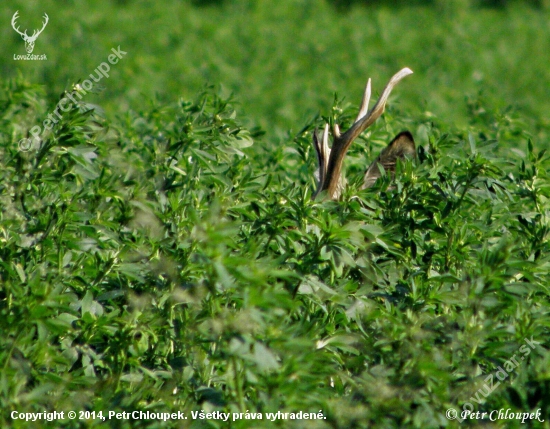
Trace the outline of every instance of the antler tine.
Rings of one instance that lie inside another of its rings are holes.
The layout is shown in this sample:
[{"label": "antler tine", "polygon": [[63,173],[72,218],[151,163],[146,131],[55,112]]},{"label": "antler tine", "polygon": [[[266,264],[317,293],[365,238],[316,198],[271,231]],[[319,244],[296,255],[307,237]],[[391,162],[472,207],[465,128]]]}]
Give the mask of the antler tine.
[{"label": "antler tine", "polygon": [[42,32],[48,23],[49,22],[49,18],[47,14],[48,13],[44,13],[44,17],[43,18],[44,20],[42,30],[41,28],[40,33]]},{"label": "antler tine", "polygon": [[331,150],[328,143],[329,139],[329,128],[328,124],[326,124],[323,133],[322,143],[323,157],[323,163],[322,167],[323,171],[323,177],[326,177],[326,174],[330,157],[331,151]]},{"label": "antler tine", "polygon": [[359,112],[354,122],[358,122],[361,119],[367,114],[368,110],[368,106],[370,101],[371,91],[371,79],[369,78],[366,86],[361,105]]},{"label": "antler tine", "polygon": [[13,28],[16,32],[22,36],[27,36],[26,32],[27,30],[23,33],[19,30],[19,26],[16,27],[16,20],[18,19],[19,15],[18,16],[18,11],[16,11],[13,16],[12,19],[11,23]]},{"label": "antler tine", "polygon": [[395,85],[405,77],[413,73],[409,68],[404,68],[392,77],[384,89],[380,97],[371,110],[368,112],[368,106],[370,99],[370,78],[367,83],[365,91],[358,116],[354,124],[342,135],[335,133],[332,148],[325,173],[324,178],[316,195],[322,191],[328,191],[329,198],[333,199],[338,198],[340,190],[341,181],[340,176],[344,157],[351,144],[362,132],[376,121],[383,114],[389,96]]},{"label": "antler tine", "polygon": [[320,184],[323,183],[324,179],[324,170],[323,172],[324,159],[322,151],[317,132],[317,128],[316,127],[313,133],[313,142],[315,150],[317,155],[318,163],[318,169],[315,173]]},{"label": "antler tine", "polygon": [[340,129],[338,124],[334,123],[333,126],[333,135],[335,138],[339,138],[341,134]]},{"label": "antler tine", "polygon": [[37,40],[35,39],[42,33],[49,21],[49,17],[48,17],[47,13],[45,13],[43,19],[44,19],[43,23],[43,27],[39,30],[34,30],[31,39]]},{"label": "antler tine", "polygon": [[329,130],[328,124],[326,124],[323,133],[322,140],[320,143],[317,133],[317,128],[313,134],[313,139],[314,147],[316,151],[318,160],[318,189],[316,195],[320,190],[325,179],[331,150],[328,144]]}]

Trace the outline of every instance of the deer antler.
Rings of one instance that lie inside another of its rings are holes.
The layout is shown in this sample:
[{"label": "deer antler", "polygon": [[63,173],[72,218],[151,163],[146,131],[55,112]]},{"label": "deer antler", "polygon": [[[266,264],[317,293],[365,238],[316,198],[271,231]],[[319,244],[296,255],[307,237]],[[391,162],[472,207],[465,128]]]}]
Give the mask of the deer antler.
[{"label": "deer antler", "polygon": [[33,40],[36,40],[37,38],[41,33],[49,22],[49,18],[47,14],[45,12],[43,19],[44,17],[43,27],[39,30],[35,30],[34,29],[33,34],[30,38]]},{"label": "deer antler", "polygon": [[328,198],[337,199],[340,195],[343,187],[343,183],[341,179],[341,171],[344,158],[351,144],[360,134],[377,120],[381,116],[384,111],[386,103],[391,92],[395,85],[405,77],[413,73],[409,68],[404,68],[392,77],[384,89],[380,97],[371,110],[368,110],[371,92],[371,79],[368,80],[358,115],[353,125],[343,134],[340,133],[339,126],[335,124],[332,131],[333,137],[332,149],[329,148],[328,143],[329,128],[326,124],[323,134],[322,141],[320,144],[316,131],[313,136],[314,146],[318,155],[319,169],[319,185],[314,198],[322,192],[327,191]]},{"label": "deer antler", "polygon": [[26,32],[27,31],[26,29],[24,33],[19,30],[19,27],[16,27],[16,21],[18,17],[18,11],[16,11],[13,16],[11,22],[13,29],[25,39],[29,37],[28,36]]}]

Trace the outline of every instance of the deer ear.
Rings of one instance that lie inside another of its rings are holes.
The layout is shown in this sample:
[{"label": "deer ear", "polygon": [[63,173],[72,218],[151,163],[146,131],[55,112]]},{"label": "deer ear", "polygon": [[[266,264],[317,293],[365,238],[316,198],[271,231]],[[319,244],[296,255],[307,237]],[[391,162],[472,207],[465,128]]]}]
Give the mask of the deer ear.
[{"label": "deer ear", "polygon": [[383,163],[387,161],[394,161],[398,158],[402,159],[409,158],[416,158],[416,149],[414,140],[412,134],[408,131],[401,131],[390,143],[381,153],[379,157],[381,162]]},{"label": "deer ear", "polygon": [[374,161],[368,168],[365,174],[364,179],[363,189],[371,187],[381,175],[379,164],[383,167],[386,172],[391,172],[393,178],[395,175],[395,167],[398,159],[404,160],[406,158],[416,158],[416,149],[414,140],[412,134],[408,131],[403,131],[396,136]]}]

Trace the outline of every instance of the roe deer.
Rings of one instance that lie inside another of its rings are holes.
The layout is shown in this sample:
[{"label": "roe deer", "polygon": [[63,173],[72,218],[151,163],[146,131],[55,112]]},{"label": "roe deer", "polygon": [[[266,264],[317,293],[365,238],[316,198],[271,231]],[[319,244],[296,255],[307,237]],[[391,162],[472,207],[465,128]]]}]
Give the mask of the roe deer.
[{"label": "roe deer", "polygon": [[[319,177],[318,188],[313,198],[325,191],[328,198],[333,199],[338,199],[343,189],[344,182],[341,176],[342,165],[345,155],[351,144],[361,133],[376,121],[383,113],[389,96],[394,86],[405,77],[413,73],[409,68],[404,68],[393,76],[384,89],[379,99],[372,108],[368,110],[371,92],[371,79],[368,80],[359,112],[353,124],[345,133],[341,134],[338,125],[334,124],[332,132],[333,136],[332,150],[328,145],[329,133],[329,124],[325,125],[321,142],[315,129],[313,135],[313,143],[317,153],[319,168]],[[362,189],[371,187],[381,175],[379,165],[383,166],[384,170],[394,175],[397,159],[403,159],[407,157],[415,158],[416,152],[414,140],[410,132],[405,131],[398,134],[380,154],[368,168],[365,174]]]}]

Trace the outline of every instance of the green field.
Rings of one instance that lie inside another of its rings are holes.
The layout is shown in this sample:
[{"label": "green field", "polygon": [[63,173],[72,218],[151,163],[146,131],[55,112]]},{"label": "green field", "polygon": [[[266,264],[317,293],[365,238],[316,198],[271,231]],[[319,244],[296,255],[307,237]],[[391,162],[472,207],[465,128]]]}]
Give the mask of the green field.
[{"label": "green field", "polygon": [[[114,2],[12,2],[0,4],[2,76],[0,95],[0,427],[226,428],[327,428],[550,427],[550,244],[550,160],[546,154],[550,133],[550,14],[545,1],[306,1],[173,1],[164,3],[119,0]],[[371,76],[375,99],[391,76],[405,66],[415,71],[394,89],[384,116],[354,143],[344,163],[348,185],[339,201],[314,200],[316,162],[311,133],[329,121],[348,128],[357,112],[364,85]],[[397,132],[410,129],[417,143],[418,161],[399,163],[396,180],[383,176],[372,189],[360,190],[364,169]],[[13,59],[25,54],[25,43],[9,24],[16,10],[21,31],[41,28],[44,12],[50,18],[32,53],[48,57],[38,62]],[[90,73],[98,80],[77,103],[57,104],[91,81]],[[49,422],[42,413],[34,423],[22,420],[24,413],[64,412],[63,418]],[[476,419],[448,418],[450,409],[480,412]],[[133,417],[132,412],[175,413],[170,419]],[[509,409],[514,413],[533,413],[526,422],[497,415]],[[109,66],[103,77],[97,70]]]}]

